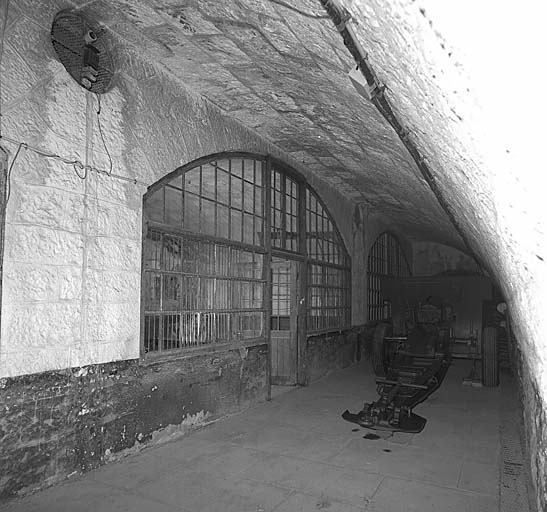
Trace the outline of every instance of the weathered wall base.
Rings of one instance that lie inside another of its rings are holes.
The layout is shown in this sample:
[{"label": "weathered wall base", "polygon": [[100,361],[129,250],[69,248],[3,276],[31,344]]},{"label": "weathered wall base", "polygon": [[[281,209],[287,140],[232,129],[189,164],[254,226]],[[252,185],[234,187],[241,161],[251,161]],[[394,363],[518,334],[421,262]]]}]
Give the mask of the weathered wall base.
[{"label": "weathered wall base", "polygon": [[517,362],[517,367],[520,397],[523,408],[523,417],[526,451],[529,456],[530,463],[529,468],[532,482],[535,492],[536,502],[531,505],[538,511],[547,510],[547,483],[545,479],[547,472],[547,405],[542,400],[535,377],[531,372],[523,355],[519,350],[514,358]]},{"label": "weathered wall base", "polygon": [[186,432],[217,418],[243,409],[255,402],[266,398],[268,385],[267,378],[268,352],[267,344],[232,350],[225,352],[144,364],[138,360],[133,360],[37,374],[0,380],[0,401],[2,408],[0,423],[0,503],[20,493],[62,480],[74,472],[83,472],[101,465],[125,450],[135,450],[174,431]]},{"label": "weathered wall base", "polygon": [[312,382],[322,377],[333,370],[347,367],[354,363],[360,356],[363,334],[363,328],[358,327],[349,330],[312,336],[307,339],[306,362],[308,382]]}]

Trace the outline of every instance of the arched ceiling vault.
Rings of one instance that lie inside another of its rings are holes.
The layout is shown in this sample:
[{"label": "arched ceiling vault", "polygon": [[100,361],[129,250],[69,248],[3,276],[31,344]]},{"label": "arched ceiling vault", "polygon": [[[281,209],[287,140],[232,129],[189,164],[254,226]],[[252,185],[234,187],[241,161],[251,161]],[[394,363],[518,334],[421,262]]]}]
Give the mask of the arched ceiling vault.
[{"label": "arched ceiling vault", "polygon": [[[203,96],[243,124],[253,129],[284,151],[311,173],[336,189],[348,199],[383,217],[411,238],[435,241],[464,249],[461,238],[397,135],[369,100],[358,93],[348,74],[356,65],[332,21],[318,0],[303,0],[297,3],[278,0],[191,0],[176,2],[169,0],[138,0],[130,2],[118,0],[109,2],[96,2],[84,8],[95,18],[121,37],[133,43],[158,65],[162,66],[189,88]],[[136,41],[124,30],[127,25],[137,29],[142,38]]]}]

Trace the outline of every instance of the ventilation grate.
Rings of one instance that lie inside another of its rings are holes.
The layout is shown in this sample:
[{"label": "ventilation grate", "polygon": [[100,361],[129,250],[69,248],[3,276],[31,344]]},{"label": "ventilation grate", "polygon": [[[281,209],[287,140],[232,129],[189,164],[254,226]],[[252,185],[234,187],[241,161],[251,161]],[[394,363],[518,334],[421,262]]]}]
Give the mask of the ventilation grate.
[{"label": "ventilation grate", "polygon": [[[104,35],[104,31],[97,31],[81,16],[69,11],[61,11],[55,16],[51,30],[51,36],[52,44],[62,64],[77,83],[85,87],[92,92],[99,94],[107,92],[111,85],[113,73],[113,65],[109,54]],[[86,82],[85,56],[91,46],[92,54],[97,60],[94,66],[97,72],[95,81]]]}]

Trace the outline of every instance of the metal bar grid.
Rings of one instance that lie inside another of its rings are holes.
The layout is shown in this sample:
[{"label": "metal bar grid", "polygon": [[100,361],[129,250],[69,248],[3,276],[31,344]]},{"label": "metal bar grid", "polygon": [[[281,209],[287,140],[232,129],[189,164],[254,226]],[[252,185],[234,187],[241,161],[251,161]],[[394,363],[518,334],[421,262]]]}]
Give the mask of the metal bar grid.
[{"label": "metal bar grid", "polygon": [[[350,324],[350,261],[340,236],[325,207],[307,185],[301,184],[280,170],[272,169],[265,176],[267,161],[245,157],[234,157],[205,162],[178,174],[144,199],[148,230],[143,249],[143,331],[145,352],[163,351],[224,341],[232,341],[264,336],[272,326],[266,324],[266,319],[271,313],[265,306],[271,299],[265,285],[270,280],[268,264],[272,247],[302,255],[318,269],[318,282],[308,287],[308,330],[339,328]],[[305,204],[298,203],[305,190]],[[272,226],[264,237],[264,225]]]},{"label": "metal bar grid", "polygon": [[384,232],[377,239],[370,250],[367,263],[367,270],[368,284],[367,289],[368,311],[368,321],[383,320],[389,313],[384,306],[381,290],[381,278],[386,276],[405,277],[411,275],[410,268],[403,250],[399,242],[395,236],[388,232]]}]

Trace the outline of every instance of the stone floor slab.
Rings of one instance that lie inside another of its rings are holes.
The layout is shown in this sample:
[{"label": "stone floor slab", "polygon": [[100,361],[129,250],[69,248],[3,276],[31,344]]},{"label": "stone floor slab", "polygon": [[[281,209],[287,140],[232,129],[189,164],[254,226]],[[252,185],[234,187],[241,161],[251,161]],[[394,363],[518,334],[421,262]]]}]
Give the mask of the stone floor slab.
[{"label": "stone floor slab", "polygon": [[499,389],[462,387],[462,380],[469,368],[465,361],[458,361],[451,367],[441,388],[415,410],[429,421],[420,434],[393,434],[362,429],[340,418],[344,409],[359,410],[365,402],[376,398],[373,374],[367,362],[332,374],[306,388],[294,388],[248,410],[205,427],[195,432],[105,466],[50,489],[14,501],[3,508],[1,512],[102,511],[261,512],[327,511],[332,512],[425,512],[432,511],[497,512],[500,459],[499,412],[501,401]]},{"label": "stone floor slab", "polygon": [[471,493],[459,490],[437,486],[421,482],[386,477],[374,497],[368,505],[367,512],[494,512],[498,512],[498,502],[496,497],[477,493]]}]

